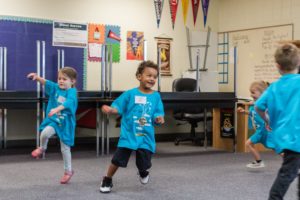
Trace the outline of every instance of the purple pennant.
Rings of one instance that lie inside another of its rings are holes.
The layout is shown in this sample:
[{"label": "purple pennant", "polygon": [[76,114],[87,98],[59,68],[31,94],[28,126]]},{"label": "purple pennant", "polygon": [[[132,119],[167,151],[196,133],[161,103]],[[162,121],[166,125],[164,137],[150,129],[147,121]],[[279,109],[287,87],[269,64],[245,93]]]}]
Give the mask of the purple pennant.
[{"label": "purple pennant", "polygon": [[209,0],[201,0],[202,2],[203,17],[204,19],[204,27],[205,27],[207,19],[208,10],[209,4]]}]

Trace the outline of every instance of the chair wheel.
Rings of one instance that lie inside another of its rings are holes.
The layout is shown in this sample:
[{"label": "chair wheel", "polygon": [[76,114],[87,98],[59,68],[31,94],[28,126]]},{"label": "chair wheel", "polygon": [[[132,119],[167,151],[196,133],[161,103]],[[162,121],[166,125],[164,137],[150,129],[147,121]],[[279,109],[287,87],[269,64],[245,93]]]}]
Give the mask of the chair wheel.
[{"label": "chair wheel", "polygon": [[179,140],[177,137],[174,142],[175,145],[178,146],[180,141]]}]

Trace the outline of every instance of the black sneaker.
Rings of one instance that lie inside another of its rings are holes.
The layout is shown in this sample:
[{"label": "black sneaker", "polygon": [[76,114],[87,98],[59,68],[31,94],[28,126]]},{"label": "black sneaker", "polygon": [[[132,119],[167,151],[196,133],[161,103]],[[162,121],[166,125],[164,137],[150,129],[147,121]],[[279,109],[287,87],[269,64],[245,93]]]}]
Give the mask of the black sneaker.
[{"label": "black sneaker", "polygon": [[113,179],[106,176],[104,176],[102,182],[101,181],[100,192],[103,193],[107,193],[111,192],[111,188],[113,187],[112,180]]}]

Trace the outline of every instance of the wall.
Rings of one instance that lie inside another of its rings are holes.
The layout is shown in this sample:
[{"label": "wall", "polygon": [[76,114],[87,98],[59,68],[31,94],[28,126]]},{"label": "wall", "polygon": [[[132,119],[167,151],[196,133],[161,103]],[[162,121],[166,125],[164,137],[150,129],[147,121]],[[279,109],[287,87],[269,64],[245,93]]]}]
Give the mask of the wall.
[{"label": "wall", "polygon": [[[188,55],[186,45],[186,38],[182,14],[182,7],[179,3],[176,22],[174,31],[172,31],[169,7],[166,0],[164,5],[160,27],[157,30],[154,6],[152,0],[116,0],[112,1],[98,0],[66,0],[62,1],[58,0],[0,0],[0,13],[3,15],[9,15],[50,19],[66,20],[76,22],[88,22],[121,25],[121,35],[123,42],[125,39],[125,35],[128,30],[144,31],[145,37],[148,41],[148,59],[156,60],[155,44],[154,37],[162,34],[166,34],[174,39],[172,43],[172,77],[163,77],[162,82],[162,91],[170,91],[172,80],[180,76],[189,66]],[[214,32],[220,32],[253,28],[276,25],[294,23],[294,39],[300,39],[300,0],[294,0],[211,0],[209,9],[207,25],[211,27]],[[113,65],[114,69],[113,89],[118,90],[124,90],[133,87],[137,85],[134,75],[138,61],[125,61],[125,50],[126,46],[122,42],[121,47],[121,63]],[[94,90],[99,88],[99,79],[100,75],[99,71],[100,65],[96,63],[88,63],[87,76],[88,81],[87,86],[89,90]],[[193,27],[192,9],[190,4],[187,20],[187,26],[191,29],[200,30],[204,30],[202,12],[201,7],[198,14],[197,25]],[[175,130],[165,126],[163,130],[159,130],[159,132],[170,132]],[[121,84],[117,81],[124,74]],[[171,123],[173,128],[174,123]]]},{"label": "wall", "polygon": [[[139,61],[126,61],[126,43],[126,31],[143,31],[145,38],[148,42],[148,59],[156,61],[156,44],[154,38],[161,35],[166,35],[173,38],[171,49],[171,68],[173,76],[169,77],[162,77],[161,84],[162,91],[171,91],[171,87],[173,79],[180,77],[182,72],[187,70],[189,66],[185,27],[183,21],[181,0],[178,7],[175,28],[173,31],[172,26],[170,12],[168,1],[164,1],[164,5],[159,30],[157,27],[153,0],[114,0],[112,1],[102,0],[11,0],[0,0],[0,14],[25,17],[59,20],[64,20],[74,22],[78,22],[99,23],[117,25],[121,26],[121,62],[113,65],[113,90],[125,90],[137,86],[138,83],[135,78],[135,72]],[[34,137],[35,133],[34,129],[35,125],[34,118],[32,120],[32,124],[24,123],[17,119],[28,116],[28,111],[16,111],[11,113],[11,117],[16,120],[21,127],[25,127],[21,130],[17,130],[13,125],[9,126],[8,135],[8,139],[17,139],[20,134],[22,138],[29,138]],[[87,71],[87,90],[96,90],[100,88],[100,64],[96,63],[88,62]],[[218,32],[218,24],[219,0],[211,0],[207,22],[214,32]],[[190,2],[186,25],[192,30],[200,30],[204,31],[202,10],[199,6],[197,22],[194,28],[191,4]],[[167,126],[158,129],[158,133],[190,132],[186,125],[179,128],[175,127],[175,123],[171,116],[167,116]],[[95,135],[95,130],[86,130],[78,129],[80,135]],[[118,129],[114,129],[114,123],[110,123],[109,130],[113,137],[118,135]]]},{"label": "wall", "polygon": [[[285,24],[294,24],[294,39],[300,39],[300,11],[299,13],[300,5],[300,1],[296,0],[251,0],[252,1],[244,0],[224,0],[219,2],[219,32],[231,31],[238,30],[255,28],[260,27],[273,26]],[[233,64],[229,70],[231,80],[233,80]],[[242,66],[237,66],[241,70],[241,73],[245,73],[243,70]],[[251,82],[254,80],[248,80],[245,82]]]},{"label": "wall", "polygon": [[[185,27],[183,23],[182,8],[180,1],[177,13],[175,28],[173,31],[172,26],[168,1],[164,1],[164,6],[159,30],[157,27],[154,6],[153,0],[116,0],[112,1],[98,0],[42,0],[9,0],[11,1],[0,0],[1,5],[0,10],[1,15],[9,15],[38,18],[64,20],[74,22],[80,22],[99,23],[117,25],[121,26],[121,62],[113,65],[113,90],[125,90],[137,85],[134,74],[139,61],[126,61],[126,31],[143,31],[145,38],[148,42],[148,59],[156,61],[156,45],[154,37],[164,34],[173,38],[171,53],[171,59],[172,77],[163,77],[161,86],[163,91],[171,91],[171,84],[173,79],[180,76],[180,73],[189,67],[188,54],[186,44],[186,38]],[[87,71],[87,90],[96,90],[100,88],[100,64],[88,62]],[[218,26],[218,1],[212,1],[209,8],[209,14],[207,23],[216,33]],[[187,19],[187,26],[192,30],[204,30],[203,23],[202,10],[200,6],[196,26],[194,29],[191,5],[190,3]],[[120,77],[125,74],[127,75],[122,77],[122,84],[119,83]]]}]

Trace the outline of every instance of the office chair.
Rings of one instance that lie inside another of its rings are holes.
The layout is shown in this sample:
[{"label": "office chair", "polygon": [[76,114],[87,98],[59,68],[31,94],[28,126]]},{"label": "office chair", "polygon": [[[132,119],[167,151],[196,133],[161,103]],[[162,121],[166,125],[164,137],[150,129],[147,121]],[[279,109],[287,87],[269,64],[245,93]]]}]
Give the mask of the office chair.
[{"label": "office chair", "polygon": [[[174,142],[175,145],[179,145],[180,142],[185,141],[191,141],[195,144],[199,141],[202,146],[206,141],[205,146],[207,145],[207,127],[206,123],[208,120],[212,120],[212,116],[210,111],[210,113],[204,113],[206,112],[205,108],[176,108],[178,109],[174,110],[173,116],[176,120],[188,122],[191,126],[190,135],[186,137],[177,137]],[[197,91],[196,86],[197,88],[197,81],[196,79],[188,78],[178,78],[173,81],[172,87],[172,91],[175,92],[195,92]],[[203,122],[204,126],[204,132],[201,132],[201,136],[200,137],[196,135],[196,128],[201,121]],[[210,140],[211,142],[211,138],[210,136]],[[182,124],[177,124],[180,125]]]}]

